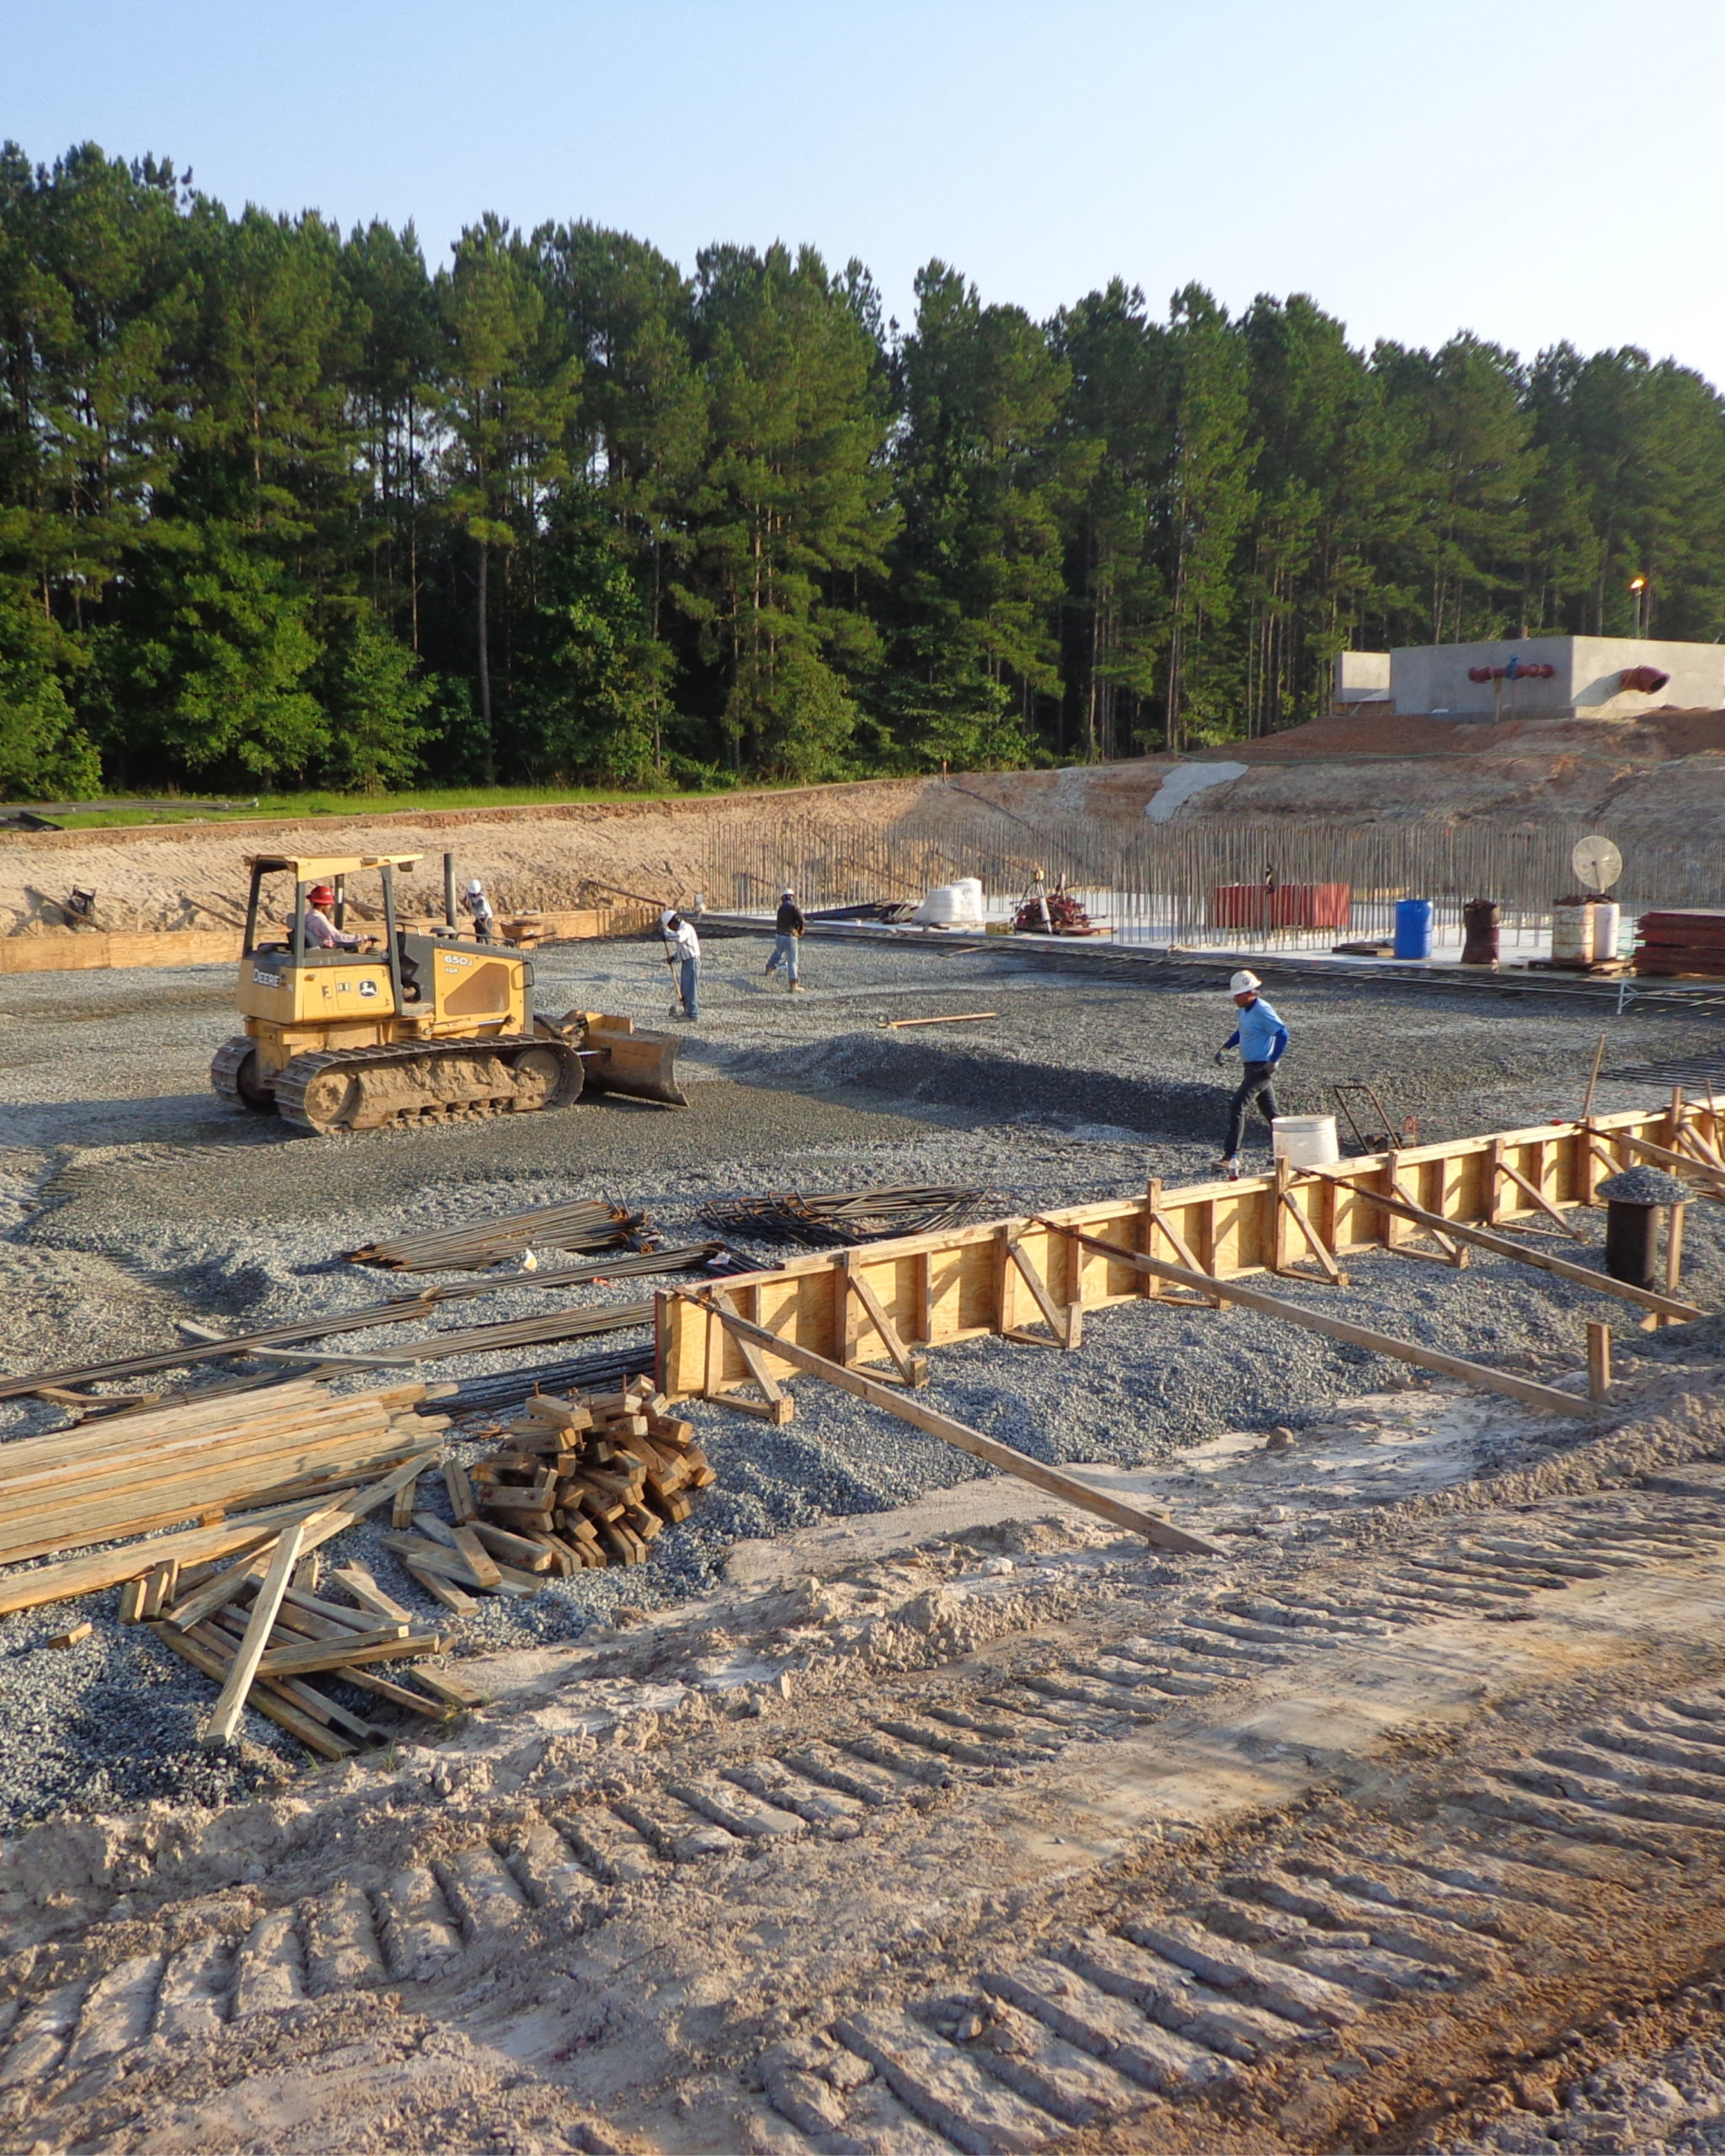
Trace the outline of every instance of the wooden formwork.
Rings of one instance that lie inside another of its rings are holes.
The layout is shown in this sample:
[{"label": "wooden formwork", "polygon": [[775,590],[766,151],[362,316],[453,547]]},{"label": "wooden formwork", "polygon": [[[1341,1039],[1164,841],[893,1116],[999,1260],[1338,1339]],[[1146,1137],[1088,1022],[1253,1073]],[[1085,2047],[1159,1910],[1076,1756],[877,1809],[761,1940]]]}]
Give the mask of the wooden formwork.
[{"label": "wooden formwork", "polygon": [[[1621,1113],[1358,1157],[1311,1175],[1290,1171],[1167,1189],[1152,1182],[1146,1194],[809,1255],[706,1289],[739,1315],[834,1363],[903,1369],[913,1350],[995,1334],[1075,1345],[1081,1312],[1147,1299],[1194,1299],[1119,1260],[1083,1246],[1070,1229],[1220,1279],[1271,1272],[1316,1279],[1320,1246],[1332,1265],[1351,1254],[1418,1241],[1428,1231],[1371,1203],[1366,1192],[1399,1197],[1461,1226],[1530,1224],[1593,1201],[1599,1181],[1658,1151],[1680,1155],[1725,1192],[1725,1175],[1717,1171],[1725,1111],[1684,1104],[1680,1094],[1664,1108]],[[670,1398],[720,1394],[754,1381],[739,1343],[697,1299],[660,1294],[656,1303],[659,1384]],[[762,1350],[759,1360],[775,1374],[790,1369]]]}]

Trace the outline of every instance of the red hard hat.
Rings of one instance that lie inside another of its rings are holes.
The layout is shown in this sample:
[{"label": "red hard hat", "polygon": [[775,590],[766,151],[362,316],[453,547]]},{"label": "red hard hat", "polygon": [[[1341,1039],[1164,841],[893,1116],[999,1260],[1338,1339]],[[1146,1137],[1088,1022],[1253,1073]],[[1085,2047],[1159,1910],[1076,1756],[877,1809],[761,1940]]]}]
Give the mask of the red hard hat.
[{"label": "red hard hat", "polygon": [[335,899],[335,894],[332,887],[326,883],[320,883],[313,886],[308,894],[309,903],[320,907],[334,904]]}]

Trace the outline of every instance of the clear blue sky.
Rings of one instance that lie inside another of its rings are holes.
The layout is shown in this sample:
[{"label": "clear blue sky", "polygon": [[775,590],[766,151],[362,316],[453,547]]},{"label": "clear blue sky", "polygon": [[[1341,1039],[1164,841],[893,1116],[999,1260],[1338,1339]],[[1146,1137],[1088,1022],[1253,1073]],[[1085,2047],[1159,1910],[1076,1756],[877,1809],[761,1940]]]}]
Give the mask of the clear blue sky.
[{"label": "clear blue sky", "polygon": [[1725,378],[1720,257],[1725,8],[1716,0],[86,0],[76,9],[0,0],[0,131],[42,160],[85,138],[115,153],[164,152],[232,206],[315,207],[339,221],[414,219],[434,265],[460,227],[489,207],[523,225],[585,216],[648,237],[686,266],[708,240],[813,242],[834,262],[860,255],[905,319],[916,267],[937,253],[1001,298],[1044,314],[1116,273],[1142,286],[1155,307],[1193,279],[1236,310],[1259,291],[1306,291],[1348,322],[1352,336],[1434,343],[1463,325],[1527,353],[1565,335],[1585,348],[1634,342]]}]

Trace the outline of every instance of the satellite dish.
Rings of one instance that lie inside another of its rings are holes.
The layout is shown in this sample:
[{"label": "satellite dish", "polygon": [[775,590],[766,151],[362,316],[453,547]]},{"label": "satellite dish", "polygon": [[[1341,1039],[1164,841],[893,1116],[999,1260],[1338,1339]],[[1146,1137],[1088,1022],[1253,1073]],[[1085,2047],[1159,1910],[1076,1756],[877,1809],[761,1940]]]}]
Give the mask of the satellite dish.
[{"label": "satellite dish", "polygon": [[1573,851],[1572,860],[1573,871],[1584,889],[1594,892],[1605,892],[1620,878],[1624,863],[1618,846],[1608,838],[1601,835],[1589,835],[1578,840]]}]

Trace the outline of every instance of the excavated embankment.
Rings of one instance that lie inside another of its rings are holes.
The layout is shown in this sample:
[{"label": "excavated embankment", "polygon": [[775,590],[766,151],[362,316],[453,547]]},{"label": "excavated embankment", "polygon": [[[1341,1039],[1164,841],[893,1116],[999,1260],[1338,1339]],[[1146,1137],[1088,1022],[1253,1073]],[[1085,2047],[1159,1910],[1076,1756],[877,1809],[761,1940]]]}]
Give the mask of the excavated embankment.
[{"label": "excavated embankment", "polygon": [[[831,834],[937,836],[961,855],[967,831],[999,838],[1001,810],[1030,830],[1051,816],[1124,834],[1138,830],[1162,787],[1179,771],[1179,825],[1284,816],[1303,821],[1556,821],[1603,824],[1624,843],[1656,847],[1677,837],[1690,846],[1725,836],[1725,713],[1656,713],[1637,721],[1471,724],[1424,718],[1331,718],[1185,760],[1158,755],[1094,767],[859,782],[770,793],[465,811],[383,813],[210,825],[135,826],[93,832],[0,833],[0,936],[61,927],[61,904],[74,888],[95,893],[94,925],[116,932],[231,928],[244,910],[244,856],[259,851],[420,852],[427,863],[407,886],[407,904],[430,910],[441,901],[441,853],[455,849],[464,874],[479,874],[504,910],[582,904],[590,878],[662,903],[689,903],[734,846],[741,857],[790,825]],[[1226,776],[1191,791],[1193,766]],[[733,890],[709,891],[713,905],[734,903]]]}]

